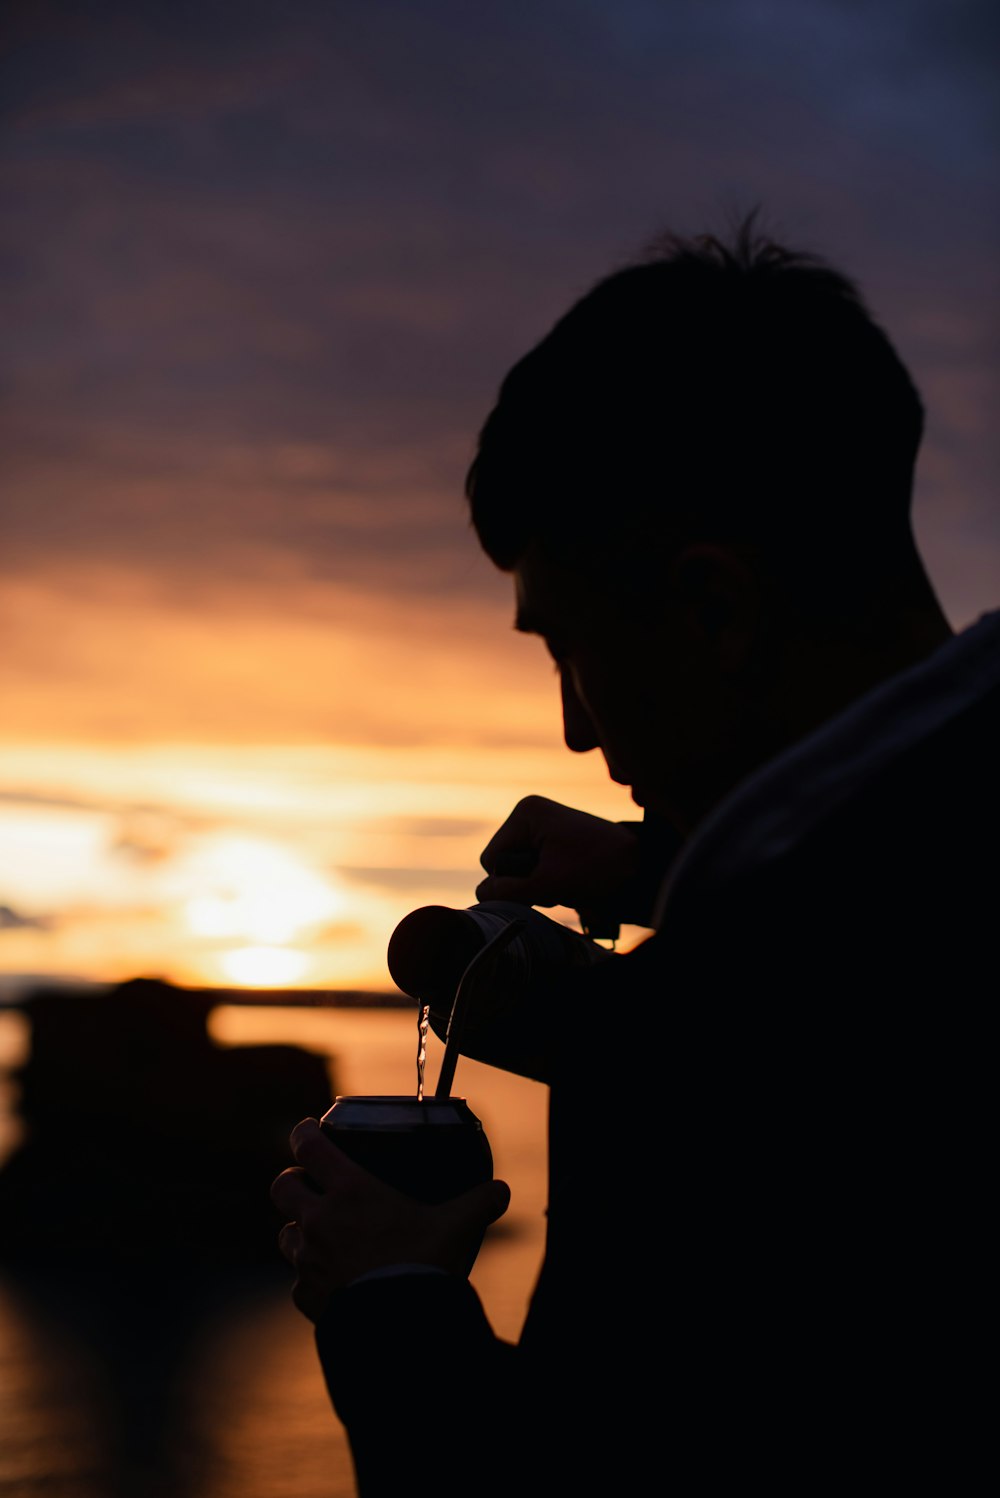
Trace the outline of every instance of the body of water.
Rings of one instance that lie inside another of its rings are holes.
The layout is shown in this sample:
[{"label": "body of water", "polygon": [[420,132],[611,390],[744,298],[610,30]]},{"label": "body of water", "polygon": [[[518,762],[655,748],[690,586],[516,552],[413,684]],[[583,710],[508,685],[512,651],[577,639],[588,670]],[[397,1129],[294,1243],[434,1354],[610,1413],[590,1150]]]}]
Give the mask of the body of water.
[{"label": "body of water", "polygon": [[[192,1263],[145,1264],[139,1234],[133,1254],[127,1241],[107,1269],[0,1264],[0,1496],[8,1498],[353,1498],[353,1474],[346,1439],[326,1397],[309,1325],[290,1300],[291,1273],[275,1250],[274,1261],[205,1275]],[[497,1174],[511,1183],[511,1210],[488,1236],[472,1276],[499,1335],[517,1338],[539,1263],[544,1235],[546,1089],[464,1059],[459,1062],[453,1093],[467,1097],[491,1138]],[[215,1008],[208,1020],[211,1037],[221,1047],[286,1044],[304,1047],[327,1059],[332,1092],[416,1093],[416,1014],[407,1009]],[[0,1031],[0,1047],[9,1065],[27,1045],[21,1016],[7,1013]],[[62,1184],[55,1168],[41,1186],[54,1211],[39,1223],[39,1262],[46,1258],[40,1235],[54,1232]],[[8,1155],[18,1146],[17,1097],[8,1087],[0,1142]],[[427,1087],[432,1091],[443,1048],[432,1037],[427,1066]],[[130,1233],[127,1203],[117,1233]],[[197,1171],[197,1146],[192,1147],[191,1168]]]}]

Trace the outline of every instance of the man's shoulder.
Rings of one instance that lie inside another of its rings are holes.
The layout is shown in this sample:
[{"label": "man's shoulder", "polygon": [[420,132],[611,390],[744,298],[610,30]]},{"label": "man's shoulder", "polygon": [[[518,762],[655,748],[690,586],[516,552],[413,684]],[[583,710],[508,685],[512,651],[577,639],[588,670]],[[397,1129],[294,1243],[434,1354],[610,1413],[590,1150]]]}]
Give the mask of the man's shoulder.
[{"label": "man's shoulder", "polygon": [[726,886],[778,882],[787,875],[833,881],[843,876],[843,861],[861,878],[866,870],[856,867],[862,852],[879,866],[925,866],[937,856],[954,857],[996,835],[1000,809],[995,770],[1000,749],[1000,616],[990,616],[919,667],[891,680],[766,766],[740,788],[708,819],[674,870],[662,903],[668,908],[703,893],[719,896]]}]

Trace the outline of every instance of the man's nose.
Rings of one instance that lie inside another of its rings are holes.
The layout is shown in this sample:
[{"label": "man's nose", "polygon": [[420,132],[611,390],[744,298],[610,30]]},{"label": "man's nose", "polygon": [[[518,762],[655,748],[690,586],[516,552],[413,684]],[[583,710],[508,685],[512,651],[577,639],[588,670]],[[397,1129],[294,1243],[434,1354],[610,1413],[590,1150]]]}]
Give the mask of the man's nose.
[{"label": "man's nose", "polygon": [[584,753],[601,746],[594,729],[593,723],[574,686],[569,672],[564,668],[561,672],[561,692],[565,742],[570,751]]}]

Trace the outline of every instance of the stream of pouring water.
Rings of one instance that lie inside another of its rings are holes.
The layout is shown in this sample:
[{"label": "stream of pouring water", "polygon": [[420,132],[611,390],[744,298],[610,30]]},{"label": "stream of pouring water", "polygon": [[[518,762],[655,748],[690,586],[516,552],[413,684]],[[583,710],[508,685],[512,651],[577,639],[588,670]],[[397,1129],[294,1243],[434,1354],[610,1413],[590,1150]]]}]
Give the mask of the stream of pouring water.
[{"label": "stream of pouring water", "polygon": [[417,1077],[417,1100],[422,1101],[424,1097],[424,1078],[427,1049],[427,1039],[429,1024],[430,1004],[423,1003],[420,1008],[418,1015]]}]

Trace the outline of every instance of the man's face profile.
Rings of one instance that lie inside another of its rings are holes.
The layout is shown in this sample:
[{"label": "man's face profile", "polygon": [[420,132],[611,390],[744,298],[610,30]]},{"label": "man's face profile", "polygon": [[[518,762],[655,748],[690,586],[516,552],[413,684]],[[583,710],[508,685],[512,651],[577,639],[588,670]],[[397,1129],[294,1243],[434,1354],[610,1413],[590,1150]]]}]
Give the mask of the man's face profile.
[{"label": "man's face profile", "polygon": [[[715,548],[691,548],[662,562],[654,588],[636,586],[612,557],[583,566],[555,560],[533,540],[513,570],[518,629],[542,637],[560,676],[565,743],[575,753],[600,748],[612,780],[630,787],[635,804],[670,819],[682,832],[713,797],[716,783],[725,773],[718,761],[738,747],[741,724],[737,706],[739,669],[733,665],[731,642],[705,622],[727,609],[734,620],[740,611],[729,557]],[[736,655],[745,653],[741,639]]]},{"label": "man's face profile", "polygon": [[671,753],[669,726],[664,708],[667,662],[661,659],[659,673],[652,669],[657,647],[652,633],[642,617],[625,607],[599,569],[585,572],[551,560],[534,541],[514,570],[518,629],[541,636],[560,676],[564,736],[568,749],[578,753],[600,748],[612,780],[630,787],[636,804],[654,806],[660,800],[662,779],[668,778]]}]

